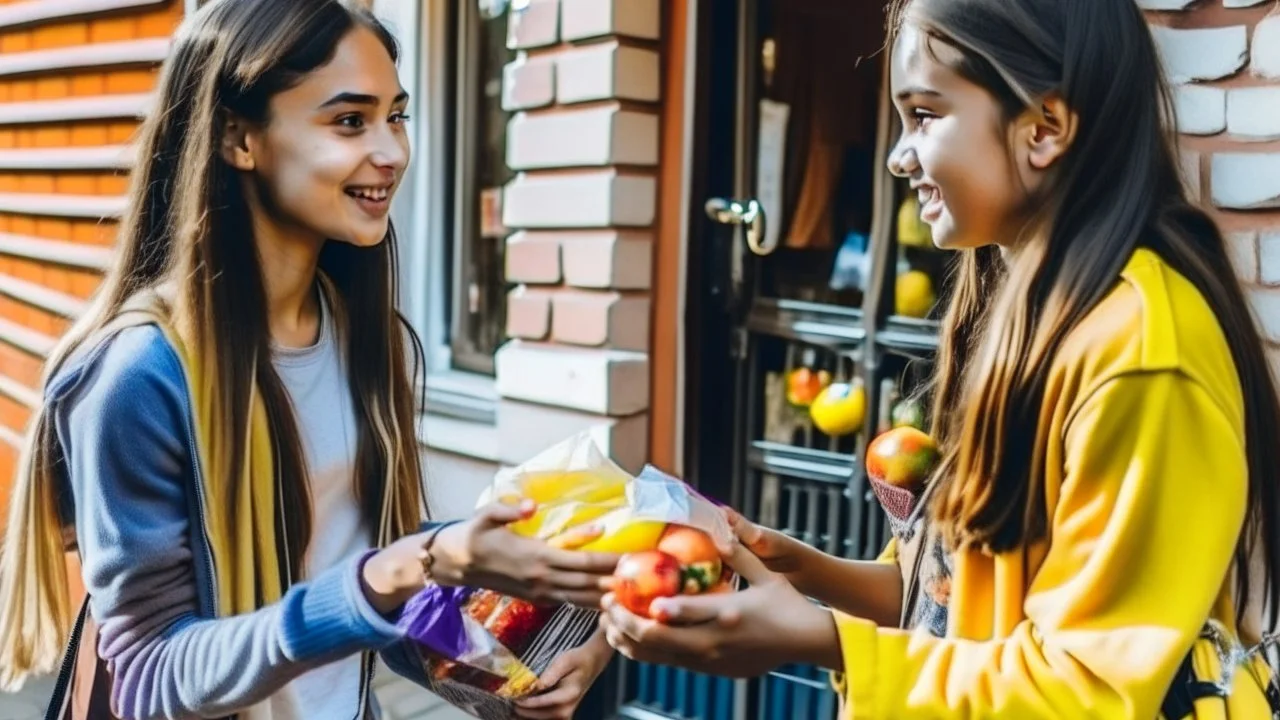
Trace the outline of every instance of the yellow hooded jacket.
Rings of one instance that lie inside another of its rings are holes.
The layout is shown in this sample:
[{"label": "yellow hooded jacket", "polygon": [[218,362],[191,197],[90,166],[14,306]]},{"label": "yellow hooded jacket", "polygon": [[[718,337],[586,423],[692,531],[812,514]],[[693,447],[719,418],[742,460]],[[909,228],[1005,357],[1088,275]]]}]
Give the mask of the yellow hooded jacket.
[{"label": "yellow hooded jacket", "polygon": [[[1037,432],[1049,522],[1049,539],[1020,550],[993,556],[976,550],[956,555],[945,638],[880,627],[866,620],[835,613],[846,672],[833,678],[842,696],[842,718],[1130,718],[1155,719],[1175,673],[1194,646],[1193,665],[1199,678],[1216,680],[1221,676],[1211,642],[1198,638],[1208,618],[1215,618],[1235,635],[1232,559],[1246,514],[1247,480],[1242,389],[1226,339],[1214,314],[1196,288],[1149,250],[1138,250],[1127,265],[1119,284],[1064,342],[1051,370]],[[1193,718],[1270,718],[1263,690],[1268,675],[1257,659],[1236,672],[1229,697],[1197,700]]]}]

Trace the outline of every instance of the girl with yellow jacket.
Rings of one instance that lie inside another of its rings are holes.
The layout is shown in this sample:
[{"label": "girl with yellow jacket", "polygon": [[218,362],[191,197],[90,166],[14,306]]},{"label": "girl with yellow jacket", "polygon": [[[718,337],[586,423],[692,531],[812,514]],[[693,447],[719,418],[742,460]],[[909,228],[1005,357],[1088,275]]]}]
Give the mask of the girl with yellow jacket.
[{"label": "girl with yellow jacket", "polygon": [[729,560],[751,583],[742,593],[657,600],[651,610],[662,622],[632,615],[606,595],[602,623],[611,644],[629,657],[726,675],[755,676],[789,661],[833,669],[846,718],[1271,718],[1276,690],[1257,644],[1280,596],[1280,412],[1264,349],[1218,229],[1189,199],[1180,178],[1170,97],[1149,30],[1136,3],[1118,0],[900,0],[891,11],[891,86],[904,130],[888,161],[891,172],[910,181],[936,244],[959,255],[933,390],[933,429],[944,458],[924,494],[925,575],[906,592],[894,547],[876,563],[837,559],[737,517],[741,546]]}]

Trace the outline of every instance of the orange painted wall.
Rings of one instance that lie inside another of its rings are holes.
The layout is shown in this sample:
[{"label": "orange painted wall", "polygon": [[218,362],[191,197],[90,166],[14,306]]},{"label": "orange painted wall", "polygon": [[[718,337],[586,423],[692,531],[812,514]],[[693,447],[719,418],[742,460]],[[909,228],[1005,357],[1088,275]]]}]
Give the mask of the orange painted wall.
[{"label": "orange painted wall", "polygon": [[[145,7],[74,17],[57,18],[22,26],[0,27],[0,57],[34,51],[78,48],[97,43],[117,42],[170,36],[182,18],[183,0],[168,0]],[[128,66],[101,66],[16,75],[0,73],[0,110],[21,103],[151,92],[157,79],[157,63]],[[0,153],[11,150],[86,148],[128,144],[139,125],[135,118],[107,118],[92,120],[36,123],[0,124]],[[121,196],[127,191],[127,176],[119,170],[34,171],[5,169],[0,162],[0,197],[10,193],[89,196]],[[0,212],[0,235],[107,247],[114,243],[115,221]],[[100,280],[96,272],[0,251],[0,279],[21,279],[81,300],[90,297]],[[49,337],[57,337],[69,325],[69,319],[0,291],[0,319]],[[43,358],[0,338],[0,376],[37,392]],[[31,411],[21,398],[0,392],[0,426],[14,433],[23,433]],[[0,441],[0,510],[7,506],[18,451],[12,442]],[[18,4],[48,5],[56,8],[63,0],[0,0],[0,7]]]}]

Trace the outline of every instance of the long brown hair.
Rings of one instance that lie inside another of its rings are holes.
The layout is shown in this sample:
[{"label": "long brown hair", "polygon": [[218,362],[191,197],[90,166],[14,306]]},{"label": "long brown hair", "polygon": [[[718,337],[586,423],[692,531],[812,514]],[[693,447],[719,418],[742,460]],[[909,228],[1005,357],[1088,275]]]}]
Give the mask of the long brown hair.
[{"label": "long brown hair", "polygon": [[[274,529],[284,549],[279,569],[282,578],[300,578],[313,523],[304,456],[289,398],[271,363],[265,289],[241,176],[216,153],[226,112],[256,123],[269,123],[269,100],[329,61],[341,40],[356,27],[372,29],[395,61],[399,52],[393,36],[367,10],[335,0],[223,0],[203,7],[181,27],[160,78],[156,103],[141,129],[128,206],[121,223],[116,259],[88,311],[68,332],[45,366],[47,379],[137,293],[167,285],[173,289],[172,319],[190,353],[206,367],[217,398],[212,431],[233,454],[225,467],[239,470],[246,451],[252,387],[261,393],[268,415],[283,522]],[[383,243],[367,249],[330,241],[322,252],[318,267],[331,282],[359,428],[354,487],[367,528],[379,528],[384,502],[392,506],[391,538],[413,531],[425,516],[416,428],[415,380],[422,370],[422,346],[396,307],[398,271],[394,230]],[[51,670],[66,639],[70,612],[53,469],[56,451],[46,420],[38,420],[24,455],[32,480],[13,497],[0,578],[0,685],[14,687],[29,673]],[[235,514],[237,507],[212,510]]]},{"label": "long brown hair", "polygon": [[1009,121],[1056,93],[1079,118],[1073,146],[1047,177],[1025,231],[1032,239],[1006,263],[994,248],[963,252],[946,316],[935,385],[934,432],[946,448],[933,515],[953,544],[1002,552],[1041,539],[1047,532],[1045,497],[1033,447],[1051,361],[1067,336],[1116,284],[1123,268],[1137,247],[1150,248],[1200,291],[1224,330],[1243,389],[1249,490],[1248,515],[1235,558],[1239,612],[1249,597],[1249,559],[1260,550],[1266,598],[1273,609],[1280,598],[1275,579],[1280,568],[1280,498],[1273,480],[1280,465],[1280,407],[1261,338],[1215,222],[1189,198],[1180,175],[1172,98],[1149,30],[1137,3],[1112,0],[898,0],[891,9],[891,27],[896,31],[904,21],[921,31],[929,43],[949,45],[948,64],[962,76],[988,90]]}]

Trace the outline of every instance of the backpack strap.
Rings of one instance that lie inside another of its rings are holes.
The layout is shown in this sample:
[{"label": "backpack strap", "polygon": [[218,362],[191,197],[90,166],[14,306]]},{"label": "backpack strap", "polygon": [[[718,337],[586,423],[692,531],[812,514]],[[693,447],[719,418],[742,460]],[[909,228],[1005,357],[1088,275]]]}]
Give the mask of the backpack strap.
[{"label": "backpack strap", "polygon": [[100,659],[97,651],[98,629],[89,611],[89,598],[86,596],[72,630],[66,655],[44,720],[119,720],[110,709],[111,676],[105,662]]}]

